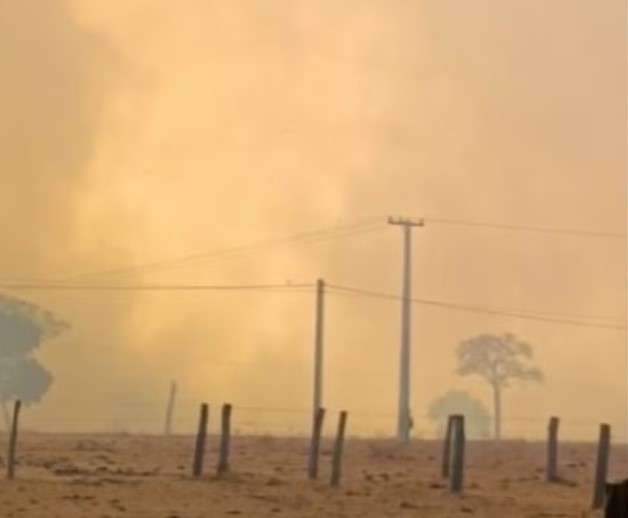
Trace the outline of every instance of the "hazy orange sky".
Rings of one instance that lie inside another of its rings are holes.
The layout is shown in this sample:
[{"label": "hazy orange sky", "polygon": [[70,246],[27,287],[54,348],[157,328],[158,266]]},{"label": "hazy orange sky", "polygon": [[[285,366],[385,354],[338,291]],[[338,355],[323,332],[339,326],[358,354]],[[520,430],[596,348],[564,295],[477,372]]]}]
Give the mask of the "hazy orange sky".
[{"label": "hazy orange sky", "polygon": [[[401,237],[398,229],[385,227],[386,214],[421,216],[622,233],[626,231],[626,43],[624,1],[558,0],[423,0],[418,2],[266,0],[104,2],[85,0],[39,2],[0,0],[1,142],[0,228],[5,242],[0,259],[2,280],[46,279],[116,283],[313,283],[318,276],[339,284],[396,293],[401,289]],[[160,427],[169,379],[179,380],[189,415],[201,399],[244,406],[306,410],[284,418],[305,422],[311,402],[313,295],[306,293],[19,293],[21,297],[44,304],[70,322],[73,332],[43,346],[40,356],[56,377],[48,398],[27,416],[35,427],[117,426],[142,429]],[[626,320],[626,251],[625,240],[429,224],[415,231],[414,295],[464,304],[572,315],[601,315]],[[536,417],[542,422],[508,421],[505,433],[543,434],[548,414],[565,416],[565,434],[594,437],[600,419],[624,426],[626,403],[626,349],[623,331],[566,326],[417,306],[413,311],[413,409],[420,417],[430,402],[450,388],[463,388],[490,404],[490,391],[478,380],[456,378],[454,351],[460,341],[479,333],[515,332],[535,347],[536,359],[548,378],[542,387],[513,387],[506,396],[505,418]],[[354,411],[353,430],[389,432],[394,424],[400,310],[395,302],[331,296],[327,300],[325,404]],[[170,259],[378,217],[382,228],[345,239],[270,248],[211,261],[194,261],[181,267],[123,275],[75,276],[82,273]],[[241,412],[251,426],[271,424],[271,416]],[[419,430],[429,434],[433,425],[419,421]]]}]

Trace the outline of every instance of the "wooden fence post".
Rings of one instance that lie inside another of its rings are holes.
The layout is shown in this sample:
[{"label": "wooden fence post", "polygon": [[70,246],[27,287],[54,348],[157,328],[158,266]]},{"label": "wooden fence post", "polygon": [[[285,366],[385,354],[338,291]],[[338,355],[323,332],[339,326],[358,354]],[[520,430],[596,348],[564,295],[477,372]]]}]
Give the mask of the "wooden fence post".
[{"label": "wooden fence post", "polygon": [[206,442],[209,407],[207,403],[202,403],[200,409],[200,413],[199,424],[195,447],[193,469],[193,476],[198,478],[202,475],[205,447]]},{"label": "wooden fence post", "polygon": [[452,468],[451,483],[450,488],[453,493],[460,493],[463,487],[464,477],[465,449],[465,436],[464,415],[456,415],[453,419],[453,434],[454,440],[453,447]]},{"label": "wooden fence post", "polygon": [[14,479],[15,475],[15,459],[18,430],[18,423],[21,404],[21,400],[16,400],[14,404],[14,408],[12,424],[10,435],[8,452],[7,463],[7,478],[10,480]]},{"label": "wooden fence post", "polygon": [[318,467],[320,444],[321,436],[325,413],[325,409],[321,407],[317,411],[314,417],[310,448],[308,470],[308,475],[310,479],[316,479],[318,475]]},{"label": "wooden fence post", "polygon": [[628,518],[628,480],[624,480],[620,482],[612,483],[607,484],[607,494],[604,515],[605,518]]},{"label": "wooden fence post", "polygon": [[592,507],[595,510],[603,508],[605,498],[609,459],[610,445],[610,425],[601,423],[600,428],[596,469],[595,474],[594,491]]},{"label": "wooden fence post", "polygon": [[558,440],[559,418],[551,416],[548,428],[547,460],[546,477],[547,482],[554,482],[558,481],[558,468],[557,464],[558,458]]},{"label": "wooden fence post", "polygon": [[170,435],[172,432],[172,421],[174,412],[175,402],[177,390],[177,385],[175,381],[172,381],[171,384],[168,402],[167,404],[165,424],[165,428],[164,432],[166,436]]},{"label": "wooden fence post", "polygon": [[225,473],[229,470],[229,456],[230,444],[231,422],[232,404],[224,404],[222,408],[221,436],[219,460],[217,471],[219,476]]},{"label": "wooden fence post", "polygon": [[336,488],[339,485],[341,476],[341,470],[343,450],[345,431],[346,430],[347,412],[345,411],[340,411],[338,426],[333,456],[332,464],[331,485]]},{"label": "wooden fence post", "polygon": [[445,438],[444,439],[442,459],[441,472],[443,478],[448,478],[450,473],[451,453],[452,430],[453,422],[453,416],[449,415],[447,419]]}]

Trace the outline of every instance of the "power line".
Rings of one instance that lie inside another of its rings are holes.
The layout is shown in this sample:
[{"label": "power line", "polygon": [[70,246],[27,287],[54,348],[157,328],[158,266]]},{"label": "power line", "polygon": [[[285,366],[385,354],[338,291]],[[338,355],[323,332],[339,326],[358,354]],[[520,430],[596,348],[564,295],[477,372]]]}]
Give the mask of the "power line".
[{"label": "power line", "polygon": [[[158,292],[187,291],[230,291],[289,292],[310,293],[316,285],[311,283],[289,284],[216,285],[206,284],[148,284],[126,285],[98,284],[29,283],[0,283],[0,289],[11,291],[106,291],[121,292],[144,291]],[[574,317],[562,318],[535,313],[475,306],[429,299],[411,298],[412,303],[469,312],[502,316],[514,318],[585,327],[623,330],[627,327],[623,324],[615,323],[589,322],[582,320],[578,320]],[[399,301],[403,298],[397,295],[332,284],[325,285],[331,293],[359,296],[387,300]],[[600,317],[580,316],[592,320],[600,320]]]},{"label": "power line", "polygon": [[15,291],[278,291],[299,291],[305,288],[313,288],[315,284],[264,284],[242,285],[220,285],[198,284],[178,284],[173,285],[163,284],[112,285],[102,284],[91,284],[31,283],[1,283],[0,289]]},{"label": "power line", "polygon": [[213,260],[253,252],[272,247],[296,243],[305,244],[314,244],[340,238],[346,238],[365,233],[371,232],[385,228],[379,217],[350,224],[334,226],[306,232],[299,233],[284,237],[255,242],[250,244],[215,250],[210,252],[194,253],[167,260],[151,262],[138,265],[115,268],[92,272],[86,272],[68,275],[64,275],[62,280],[69,280],[87,277],[94,277],[110,275],[124,275],[136,273],[144,273],[179,267],[187,263],[198,261]]},{"label": "power line", "polygon": [[[382,217],[368,219],[345,225],[341,225],[295,234],[281,238],[255,242],[250,244],[215,250],[208,252],[194,253],[171,259],[144,263],[143,264],[106,269],[97,271],[55,275],[53,281],[62,281],[112,275],[127,275],[137,273],[150,273],[167,269],[177,268],[192,262],[221,259],[282,245],[287,245],[295,243],[306,244],[315,244],[330,240],[350,237],[379,230],[385,228]],[[428,217],[423,220],[428,223],[470,227],[475,227],[528,232],[571,235],[586,237],[620,239],[625,240],[626,234],[613,232],[591,231],[576,229],[556,228],[483,222],[461,219]],[[41,278],[19,279],[24,282],[45,282],[51,280]]]},{"label": "power line", "polygon": [[[627,328],[624,324],[604,323],[588,322],[571,318],[561,318],[517,311],[499,309],[461,304],[429,299],[411,298],[412,303],[468,312],[502,316],[520,319],[539,321],[550,323],[570,325],[584,327],[623,330]],[[402,300],[401,296],[396,295],[331,284],[327,286],[332,292],[336,291],[342,293],[373,298],[398,301]]]},{"label": "power line", "polygon": [[[524,310],[497,309],[493,308],[495,311],[511,312],[528,315],[556,316],[574,319],[595,320],[602,320],[617,321],[618,319],[614,317],[594,315],[576,314],[564,314]],[[334,285],[329,285],[330,288],[334,288],[341,291],[345,291],[361,295],[369,296],[375,298],[379,298],[391,300],[401,300],[402,297],[397,295],[360,289]],[[420,299],[412,299],[416,302],[422,302],[426,303],[431,301]]]},{"label": "power line", "polygon": [[579,229],[558,228],[534,226],[483,222],[460,219],[436,218],[427,217],[423,219],[428,223],[442,224],[456,226],[477,227],[538,233],[561,234],[585,237],[608,238],[625,240],[627,235],[623,233],[600,231],[591,231]]}]

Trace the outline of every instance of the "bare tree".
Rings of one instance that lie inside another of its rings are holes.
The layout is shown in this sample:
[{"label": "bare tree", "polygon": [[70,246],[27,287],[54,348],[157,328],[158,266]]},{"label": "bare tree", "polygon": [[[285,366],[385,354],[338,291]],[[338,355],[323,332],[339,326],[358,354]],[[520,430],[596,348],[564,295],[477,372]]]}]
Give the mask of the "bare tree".
[{"label": "bare tree", "polygon": [[476,375],[485,379],[493,389],[494,405],[494,434],[496,439],[501,438],[502,404],[502,391],[510,386],[511,380],[535,381],[540,383],[543,379],[543,375],[540,369],[530,365],[533,354],[532,346],[519,340],[512,334],[507,334],[500,336],[484,334],[464,341],[459,346],[457,352],[459,366],[456,372],[462,376]]}]

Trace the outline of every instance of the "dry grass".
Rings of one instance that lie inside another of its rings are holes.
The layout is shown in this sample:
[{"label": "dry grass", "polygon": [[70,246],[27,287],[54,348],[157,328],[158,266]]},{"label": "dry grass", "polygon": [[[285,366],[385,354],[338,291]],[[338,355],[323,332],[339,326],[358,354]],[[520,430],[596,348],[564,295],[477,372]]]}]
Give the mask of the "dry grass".
[{"label": "dry grass", "polygon": [[[328,486],[331,445],[327,440],[322,449],[320,482],[312,483],[306,480],[307,440],[261,437],[234,437],[232,449],[232,473],[220,481],[214,478],[217,439],[212,436],[206,462],[206,479],[193,481],[189,476],[193,445],[193,437],[97,436],[26,434],[20,439],[17,481],[0,481],[0,502],[3,517],[116,518],[120,517],[191,518],[232,516],[323,517],[482,517],[573,517],[596,516],[588,511],[596,446],[589,444],[561,445],[560,466],[563,484],[545,484],[543,471],[545,448],[541,443],[506,442],[498,446],[487,443],[471,443],[468,447],[466,493],[460,497],[451,496],[439,474],[441,445],[435,442],[417,441],[404,448],[390,441],[349,439],[345,450],[343,486],[334,490]],[[618,474],[625,473],[628,466],[624,452],[617,449],[613,454],[612,470]]]}]

